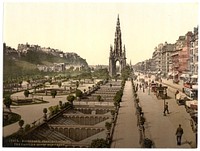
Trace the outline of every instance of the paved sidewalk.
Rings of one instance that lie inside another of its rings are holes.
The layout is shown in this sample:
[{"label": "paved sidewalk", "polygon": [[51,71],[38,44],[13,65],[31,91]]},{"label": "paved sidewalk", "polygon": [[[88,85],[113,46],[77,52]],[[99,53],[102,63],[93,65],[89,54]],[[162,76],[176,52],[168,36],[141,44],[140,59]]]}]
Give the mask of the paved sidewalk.
[{"label": "paved sidewalk", "polygon": [[135,109],[133,98],[132,86],[131,81],[127,81],[125,85],[123,97],[122,95],[122,102],[121,102],[117,119],[116,124],[114,131],[112,145],[111,143],[111,148],[141,148],[141,146],[139,143],[139,131],[137,125],[137,118],[135,114],[136,110]]}]

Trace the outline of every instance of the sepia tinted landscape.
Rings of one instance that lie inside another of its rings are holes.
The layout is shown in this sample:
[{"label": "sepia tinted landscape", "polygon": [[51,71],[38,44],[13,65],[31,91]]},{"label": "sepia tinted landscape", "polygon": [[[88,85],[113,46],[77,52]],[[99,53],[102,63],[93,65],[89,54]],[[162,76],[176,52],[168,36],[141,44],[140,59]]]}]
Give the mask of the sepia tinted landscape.
[{"label": "sepia tinted landscape", "polygon": [[48,148],[150,148],[186,149],[198,148],[198,26],[198,4],[196,0],[189,3],[113,3],[49,3],[14,3],[4,2],[3,27],[3,93],[2,104],[3,148],[39,147]]}]

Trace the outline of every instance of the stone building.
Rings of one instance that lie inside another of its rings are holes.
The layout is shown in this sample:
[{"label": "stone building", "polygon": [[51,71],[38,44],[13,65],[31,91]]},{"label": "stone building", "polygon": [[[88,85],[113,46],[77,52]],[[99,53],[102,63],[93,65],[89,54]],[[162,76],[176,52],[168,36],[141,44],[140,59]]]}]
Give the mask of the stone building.
[{"label": "stone building", "polygon": [[159,46],[154,49],[155,51],[153,53],[152,58],[154,62],[154,67],[155,65],[154,71],[158,74],[162,73],[161,72],[161,54],[163,46],[162,42],[161,44],[157,45]]},{"label": "stone building", "polygon": [[185,36],[179,36],[179,39],[176,41],[174,50],[173,51],[171,54],[172,65],[172,69],[171,73],[172,71],[172,76],[175,76],[179,74],[180,68],[179,70],[180,65],[180,61],[181,61],[180,57],[180,53],[178,52],[182,51],[182,50],[184,46],[185,40]]},{"label": "stone building", "polygon": [[161,53],[161,67],[162,75],[166,77],[168,74],[170,70],[171,60],[171,56],[170,58],[172,51],[173,53],[174,48],[174,44],[168,44],[166,41],[162,48]]},{"label": "stone building", "polygon": [[198,73],[198,27],[196,28],[195,26],[193,33],[190,43],[190,68],[189,66],[192,75],[197,75]]},{"label": "stone building", "polygon": [[192,35],[192,32],[188,32],[185,36],[185,38],[183,42],[183,47],[181,51],[179,51],[179,67],[178,72],[179,70],[179,75],[184,74],[182,73],[186,73],[189,74],[190,70],[189,71],[190,63],[190,53],[189,55],[190,49],[190,43]]}]

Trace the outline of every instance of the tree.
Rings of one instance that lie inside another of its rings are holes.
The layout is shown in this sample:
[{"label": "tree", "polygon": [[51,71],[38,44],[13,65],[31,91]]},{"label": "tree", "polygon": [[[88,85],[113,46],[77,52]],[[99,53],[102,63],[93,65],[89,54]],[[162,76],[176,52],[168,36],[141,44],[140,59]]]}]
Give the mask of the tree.
[{"label": "tree", "polygon": [[23,129],[24,121],[25,120],[20,120],[18,123],[20,127],[20,129]]},{"label": "tree", "polygon": [[44,108],[43,111],[44,115],[43,118],[44,116],[44,121],[48,120],[47,119],[47,114],[46,116],[47,110],[47,108]]},{"label": "tree", "polygon": [[12,98],[11,100],[10,96],[6,96],[3,102],[5,103],[3,104],[7,107],[5,108],[8,108],[11,112],[10,107],[12,103]]},{"label": "tree", "polygon": [[97,99],[100,103],[101,99],[101,96],[99,95],[98,94]]},{"label": "tree", "polygon": [[83,95],[82,91],[79,89],[77,89],[75,93],[75,94],[77,98],[77,99],[81,99]]},{"label": "tree", "polygon": [[24,129],[26,133],[28,130],[30,130],[31,127],[30,124],[26,124]]},{"label": "tree", "polygon": [[75,96],[73,95],[69,95],[68,94],[67,99],[73,106],[73,102],[75,98]]},{"label": "tree", "polygon": [[89,94],[90,92],[91,87],[89,85],[88,90],[89,88]]},{"label": "tree", "polygon": [[151,139],[147,138],[146,137],[143,141],[142,146],[144,148],[152,148],[153,145],[153,141]]},{"label": "tree", "polygon": [[72,87],[69,88],[70,92],[71,94],[72,92]]},{"label": "tree", "polygon": [[24,91],[24,96],[27,97],[29,96],[30,92],[27,90]]},{"label": "tree", "polygon": [[59,89],[62,85],[62,82],[58,82]]},{"label": "tree", "polygon": [[109,145],[106,140],[101,138],[101,139],[98,138],[93,140],[92,139],[91,148],[109,148]]},{"label": "tree", "polygon": [[51,106],[48,108],[52,116],[54,113],[54,111],[52,106]]},{"label": "tree", "polygon": [[59,106],[62,107],[62,101],[59,101]]},{"label": "tree", "polygon": [[52,98],[55,98],[56,94],[57,96],[57,91],[56,90],[52,90],[51,93]]},{"label": "tree", "polygon": [[20,87],[22,87],[22,82],[24,81],[19,81]]},{"label": "tree", "polygon": [[105,125],[106,129],[109,131],[111,128],[112,124],[110,122],[106,122]]},{"label": "tree", "polygon": [[121,74],[122,79],[123,79],[127,80],[131,73],[131,69],[130,66],[127,65],[126,67],[122,69],[122,76]]},{"label": "tree", "polygon": [[79,81],[76,81],[76,88],[80,87],[79,86]]}]

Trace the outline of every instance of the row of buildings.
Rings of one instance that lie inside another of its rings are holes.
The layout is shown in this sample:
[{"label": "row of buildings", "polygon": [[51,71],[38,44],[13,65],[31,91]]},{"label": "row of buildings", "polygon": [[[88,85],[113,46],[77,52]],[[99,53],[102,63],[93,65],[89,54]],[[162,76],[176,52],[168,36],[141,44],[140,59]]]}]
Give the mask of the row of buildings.
[{"label": "row of buildings", "polygon": [[138,63],[133,66],[133,68],[137,71],[142,71],[145,73],[153,72],[153,73],[162,75],[164,77],[177,76],[177,78],[182,77],[187,77],[195,75],[199,74],[198,73],[198,27],[196,27],[191,31],[187,32],[184,36],[179,36],[179,37],[174,44],[170,44],[166,42],[164,44],[162,43],[157,46],[154,51],[152,55],[152,58]]},{"label": "row of buildings", "polygon": [[37,68],[39,71],[48,72],[63,72],[67,70],[74,71],[80,71],[85,67],[81,65],[68,65],[65,63],[54,63],[51,65],[39,65],[38,63]]}]

